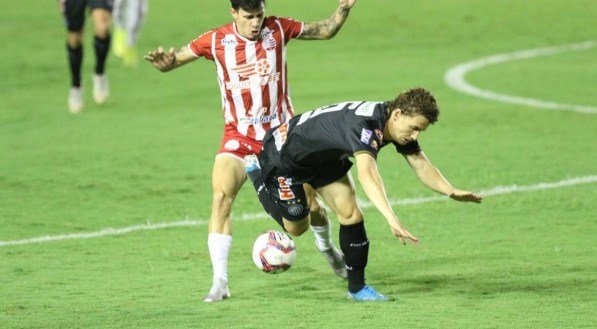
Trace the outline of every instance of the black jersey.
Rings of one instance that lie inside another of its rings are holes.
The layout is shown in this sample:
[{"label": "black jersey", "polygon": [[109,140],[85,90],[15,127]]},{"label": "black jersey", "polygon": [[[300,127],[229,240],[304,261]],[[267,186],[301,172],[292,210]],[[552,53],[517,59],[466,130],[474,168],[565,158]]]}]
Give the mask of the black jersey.
[{"label": "black jersey", "polygon": [[[356,102],[346,102],[327,106],[307,112],[293,118],[289,122],[269,131],[264,138],[263,150],[259,158],[263,173],[268,176],[275,168],[279,172],[291,173],[295,179],[306,180],[318,166],[344,160],[360,152],[367,152],[376,157],[379,150],[386,145],[383,141],[383,131],[388,118],[387,103],[358,101]],[[404,154],[417,153],[420,149],[417,140],[404,145],[394,143],[397,152]]]}]

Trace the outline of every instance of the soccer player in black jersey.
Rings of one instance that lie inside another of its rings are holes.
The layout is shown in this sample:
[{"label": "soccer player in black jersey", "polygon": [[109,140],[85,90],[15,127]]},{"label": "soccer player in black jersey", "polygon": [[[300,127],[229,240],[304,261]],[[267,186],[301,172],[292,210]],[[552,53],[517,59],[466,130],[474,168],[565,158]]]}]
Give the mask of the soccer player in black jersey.
[{"label": "soccer player in black jersey", "polygon": [[403,155],[421,182],[429,188],[458,201],[479,203],[483,199],[475,193],[454,188],[429,161],[417,142],[418,135],[437,120],[439,111],[435,98],[424,88],[415,88],[402,93],[391,102],[347,102],[328,106],[307,112],[268,132],[264,138],[263,149],[259,157],[245,158],[246,171],[253,182],[263,207],[286,231],[295,236],[301,235],[309,227],[309,212],[303,184],[308,184],[316,189],[336,215],[340,224],[340,242],[348,272],[348,296],[356,301],[387,300],[385,296],[366,284],[364,272],[367,264],[369,243],[363,221],[363,215],[357,204],[353,182],[349,170],[353,163],[347,158],[352,157],[356,160],[359,180],[367,196],[386,219],[394,235],[404,244],[408,241],[416,245],[420,241],[402,225],[390,205],[377,167],[376,158],[380,149],[391,144]]}]

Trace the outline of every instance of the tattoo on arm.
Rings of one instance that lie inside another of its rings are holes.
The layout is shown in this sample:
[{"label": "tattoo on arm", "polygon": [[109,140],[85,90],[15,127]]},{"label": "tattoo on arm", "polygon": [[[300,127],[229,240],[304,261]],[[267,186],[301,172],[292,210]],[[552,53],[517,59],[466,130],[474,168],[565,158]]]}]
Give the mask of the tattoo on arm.
[{"label": "tattoo on arm", "polygon": [[347,9],[339,7],[333,14],[332,16],[324,20],[318,22],[308,23],[304,24],[304,29],[302,33],[298,38],[304,40],[321,40],[330,39],[335,36],[342,26],[346,20],[349,14],[350,9]]}]

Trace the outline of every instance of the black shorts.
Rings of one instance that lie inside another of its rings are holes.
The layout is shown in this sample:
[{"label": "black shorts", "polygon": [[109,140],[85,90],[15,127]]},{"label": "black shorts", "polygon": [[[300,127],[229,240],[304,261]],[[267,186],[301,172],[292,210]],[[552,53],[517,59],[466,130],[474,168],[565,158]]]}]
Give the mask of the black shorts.
[{"label": "black shorts", "polygon": [[85,8],[88,7],[90,11],[97,9],[104,9],[110,12],[112,11],[113,4],[113,0],[66,0],[64,8],[64,16],[66,24],[68,31],[81,31],[83,28],[85,20]]},{"label": "black shorts", "polygon": [[265,179],[265,186],[269,194],[276,204],[283,217],[290,221],[298,221],[304,219],[308,214],[310,209],[308,205],[303,183],[307,183],[316,189],[330,184],[340,179],[345,176],[352,166],[352,162],[346,159],[321,164],[313,168],[308,171],[294,172],[290,171],[286,173],[276,169]]}]

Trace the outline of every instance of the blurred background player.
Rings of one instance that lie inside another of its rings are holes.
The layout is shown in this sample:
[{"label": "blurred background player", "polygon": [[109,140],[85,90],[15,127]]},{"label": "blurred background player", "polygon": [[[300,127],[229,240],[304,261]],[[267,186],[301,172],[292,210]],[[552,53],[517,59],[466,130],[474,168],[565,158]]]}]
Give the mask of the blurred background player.
[{"label": "blurred background player", "polygon": [[59,8],[65,18],[67,30],[67,50],[71,76],[71,87],[68,98],[68,106],[71,113],[78,113],[82,111],[84,104],[81,81],[81,68],[83,56],[83,35],[85,19],[85,8],[89,8],[94,28],[94,46],[96,58],[96,63],[93,78],[93,99],[98,104],[103,104],[109,96],[109,86],[107,77],[105,73],[105,66],[110,44],[110,28],[111,22],[112,0],[59,0]]},{"label": "blurred background player", "polygon": [[112,14],[114,25],[114,30],[112,44],[113,53],[118,57],[122,58],[123,64],[129,67],[136,67],[138,63],[137,52],[137,43],[140,30],[146,16],[148,8],[148,0],[114,0],[114,6]]},{"label": "blurred background player", "polygon": [[247,174],[253,183],[264,209],[287,231],[297,237],[308,229],[309,207],[305,200],[304,184],[310,184],[323,198],[336,215],[340,225],[340,242],[348,271],[348,297],[357,301],[384,301],[388,298],[365,284],[365,269],[368,260],[369,242],[366,234],[362,213],[356,201],[354,184],[349,171],[353,163],[347,158],[352,157],[356,160],[359,180],[368,198],[386,219],[394,235],[404,244],[408,241],[418,245],[419,240],[403,226],[390,205],[376,162],[379,149],[391,144],[402,154],[421,182],[429,188],[459,201],[480,203],[482,198],[471,192],[455,189],[429,161],[421,149],[417,140],[421,132],[438,119],[439,111],[435,98],[423,88],[415,88],[402,93],[391,102],[347,102],[328,106],[304,113],[277,128],[270,130],[263,139],[263,149],[257,159],[254,155],[245,158]]},{"label": "blurred background player", "polygon": [[[175,69],[202,57],[215,62],[218,81],[221,90],[222,108],[225,124],[221,147],[215,159],[212,175],[213,201],[209,227],[208,246],[213,268],[213,284],[204,301],[208,302],[219,301],[229,297],[227,269],[228,257],[232,241],[232,231],[230,215],[232,205],[239,190],[246,180],[243,160],[245,156],[260,153],[261,143],[266,131],[287,121],[294,115],[294,109],[289,96],[286,63],[286,45],[291,39],[322,40],[333,38],[344,23],[356,0],[339,0],[339,6],[330,17],[319,22],[303,23],[287,18],[265,17],[265,0],[231,0],[231,13],[234,21],[221,27],[210,30],[175,52],[173,48],[166,52],[161,46],[155,51],[149,52],[144,58],[163,73]],[[320,207],[313,190],[307,187],[306,196],[311,209],[310,220],[317,247],[339,277],[347,277],[343,256],[333,245],[331,239],[331,229],[324,208]]]}]

